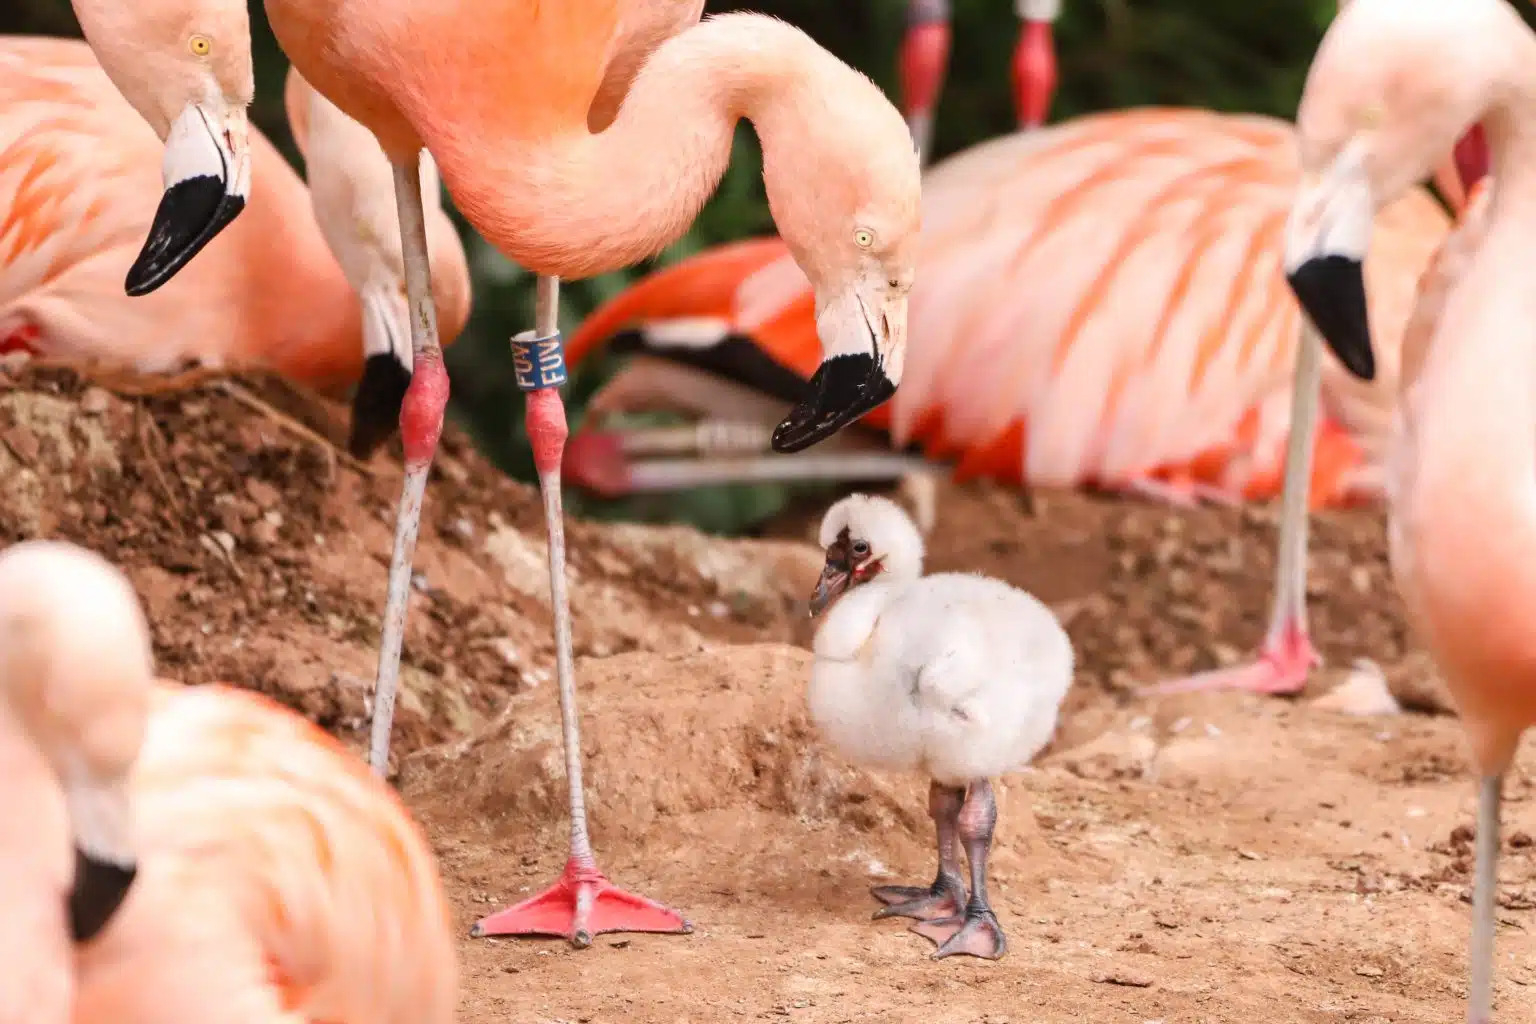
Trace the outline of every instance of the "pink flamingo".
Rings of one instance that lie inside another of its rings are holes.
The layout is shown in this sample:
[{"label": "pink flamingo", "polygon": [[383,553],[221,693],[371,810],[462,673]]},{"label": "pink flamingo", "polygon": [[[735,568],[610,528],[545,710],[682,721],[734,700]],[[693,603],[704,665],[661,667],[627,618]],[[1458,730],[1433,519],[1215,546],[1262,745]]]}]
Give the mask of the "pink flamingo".
[{"label": "pink flamingo", "polygon": [[299,716],[253,693],[224,686],[185,687],[153,680],[148,630],[132,587],[119,571],[93,553],[61,542],[29,541],[0,552],[0,762],[4,767],[6,814],[0,822],[0,892],[6,899],[0,942],[8,967],[0,976],[0,1008],[26,1007],[33,1024],[144,1024],[205,1019],[212,1006],[230,1024],[418,1022],[448,1024],[456,1008],[456,972],[448,909],[429,844],[392,792],[336,741]]},{"label": "pink flamingo", "polygon": [[[906,31],[899,54],[898,67],[903,112],[922,159],[926,159],[931,147],[933,116],[947,72],[951,40],[949,0],[909,0]],[[1020,129],[1039,128],[1046,120],[1058,80],[1052,28],[1060,13],[1061,0],[1015,0],[1015,11],[1022,22],[1011,69],[1015,106]]]},{"label": "pink flamingo", "polygon": [[[559,474],[567,427],[557,387],[566,379],[554,303],[557,275],[590,275],[650,255],[682,233],[724,170],[736,121],[751,119],[763,140],[765,183],[777,224],[816,287],[825,358],[805,397],[774,433],[778,451],[795,451],[820,441],[891,395],[901,376],[919,194],[918,162],[899,114],[870,81],[782,22],[752,14],[723,15],[678,31],[682,12],[696,17],[702,5],[651,0],[576,0],[555,6],[528,0],[496,0],[467,12],[390,0],[267,0],[273,31],[308,83],[375,134],[394,167],[414,349],[413,375],[400,413],[406,468],[384,626],[370,760],[382,772],[387,756],[412,558],[424,492],[447,397],[423,240],[419,159],[423,146],[431,153],[460,212],[504,254],[543,276],[536,332],[512,339],[520,384],[528,392],[527,423],[545,496],[561,707],[571,792],[572,856],[560,880],[547,892],[479,924],[477,932],[564,934],[581,946],[600,930],[687,930],[675,912],[612,887],[596,867],[586,835],[570,651]],[[593,125],[620,53],[645,38],[655,47],[636,71],[610,124]]]},{"label": "pink flamingo", "polygon": [[[204,370],[265,369],[321,391],[336,392],[357,382],[350,448],[364,457],[393,432],[405,384],[390,385],[409,370],[408,334],[403,289],[393,206],[376,198],[380,174],[388,197],[388,162],[363,129],[339,115],[317,121],[313,133],[294,120],[300,148],[310,150],[307,187],[260,132],[250,131],[247,151],[254,168],[251,211],[209,244],[205,255],[156,292],[131,299],[123,294],[122,279],[151,224],[153,210],[140,205],[141,194],[159,188],[160,142],[124,100],[82,41],[35,37],[0,37],[0,351],[23,349],[48,359],[82,365],[104,379],[126,372],[157,375],[196,366],[199,372],[133,383],[147,390],[167,389]],[[435,202],[432,211],[432,255],[446,338],[456,337],[468,317],[470,284],[464,252],[451,221]],[[374,151],[356,144],[355,130]]]},{"label": "pink flamingo", "polygon": [[1492,977],[1502,781],[1525,729],[1536,722],[1536,636],[1527,613],[1536,605],[1536,515],[1531,493],[1536,462],[1536,418],[1531,391],[1536,372],[1530,295],[1516,278],[1530,258],[1536,188],[1531,169],[1536,137],[1536,38],[1504,0],[1353,0],[1327,31],[1309,72],[1298,115],[1303,177],[1286,235],[1286,265],[1295,293],[1331,348],[1353,372],[1368,378],[1375,362],[1360,269],[1376,210],[1403,192],[1468,124],[1482,123],[1493,169],[1490,187],[1473,198],[1465,223],[1447,243],[1429,274],[1405,344],[1399,424],[1389,475],[1389,534],[1392,568],[1412,623],[1436,662],[1459,710],[1480,779],[1467,1021],[1482,1024],[1492,1020]]}]

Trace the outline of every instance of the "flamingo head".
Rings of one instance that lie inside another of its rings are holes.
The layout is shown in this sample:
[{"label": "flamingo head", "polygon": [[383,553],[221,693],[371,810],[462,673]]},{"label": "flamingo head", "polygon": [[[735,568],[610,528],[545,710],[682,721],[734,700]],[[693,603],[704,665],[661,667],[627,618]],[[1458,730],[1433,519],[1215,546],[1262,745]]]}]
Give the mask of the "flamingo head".
[{"label": "flamingo head", "polygon": [[[129,798],[129,776],[143,741],[153,680],[149,635],[137,597],[121,572],[94,553],[63,542],[29,540],[0,552],[0,742],[28,749],[0,750],[0,754],[30,754],[18,759],[37,768],[6,779],[6,786],[31,787],[32,792],[7,792],[5,801],[20,800],[19,806],[47,806],[36,799],[51,789],[61,795],[73,836],[73,881],[66,901],[69,926],[75,942],[88,941],[108,924],[128,893],[136,873]],[[26,849],[15,856],[0,850],[0,861],[28,863]],[[23,836],[31,844],[46,845],[47,836]]]},{"label": "flamingo head", "polygon": [[[920,220],[920,172],[916,151],[902,115],[869,79],[837,61],[801,88],[795,124],[814,123],[815,129],[800,147],[764,145],[764,178],[770,209],[783,240],[814,288],[817,327],[823,355],[804,398],[773,433],[772,446],[778,452],[797,452],[822,440],[890,398],[900,382],[905,358],[908,297],[914,279]],[[765,138],[806,137],[770,113],[758,128]]]},{"label": "flamingo head", "polygon": [[250,190],[249,124],[247,110],[254,93],[249,15],[241,0],[174,0],[152,3],[123,3],[118,0],[75,0],[74,6],[85,36],[110,80],[166,144],[162,165],[163,190],[148,238],[125,278],[128,295],[143,295],[163,285],[244,209]]},{"label": "flamingo head", "polygon": [[825,549],[825,566],[809,604],[811,616],[818,615],[847,590],[882,576],[903,581],[913,580],[921,575],[924,547],[919,530],[900,506],[886,498],[855,493],[837,502],[825,513],[820,530],[820,541]]},{"label": "flamingo head", "polygon": [[1489,47],[1489,39],[1525,40],[1529,32],[1504,0],[1473,0],[1448,6],[1437,0],[1351,0],[1328,28],[1309,72],[1296,119],[1302,176],[1285,230],[1285,266],[1289,284],[1307,315],[1337,357],[1357,377],[1371,381],[1375,376],[1363,275],[1375,212],[1430,175],[1431,166],[1449,156],[1459,137],[1490,112],[1493,88],[1523,55],[1504,47]]}]

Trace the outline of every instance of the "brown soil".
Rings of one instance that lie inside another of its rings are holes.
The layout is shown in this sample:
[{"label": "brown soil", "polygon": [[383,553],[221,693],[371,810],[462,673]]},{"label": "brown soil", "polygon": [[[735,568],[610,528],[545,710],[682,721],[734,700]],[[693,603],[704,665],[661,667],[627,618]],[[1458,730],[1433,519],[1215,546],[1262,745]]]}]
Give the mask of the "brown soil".
[{"label": "brown soil", "polygon": [[[1136,684],[1241,657],[1258,641],[1267,615],[1275,524],[1270,510],[1178,509],[1065,494],[1035,495],[1034,508],[1003,488],[944,486],[929,566],[983,570],[1027,586],[1059,609],[1079,649],[1080,671],[1058,739],[1032,770],[1002,783],[992,886],[1011,951],[1000,963],[928,960],[929,945],[892,921],[871,923],[870,883],[932,877],[923,781],[857,770],[821,746],[803,708],[806,627],[801,604],[821,561],[808,538],[819,508],[784,516],[766,541],[718,541],[685,529],[569,524],[589,807],[600,861],[617,882],[680,907],[697,926],[692,936],[604,936],[583,952],[554,941],[463,940],[465,1024],[765,1020],[955,1024],[1037,1021],[1447,1021],[1463,1014],[1472,784],[1455,718],[1426,712],[1360,719],[1313,703],[1360,656],[1376,662],[1398,694],[1422,706],[1441,704],[1431,670],[1404,630],[1386,564],[1378,512],[1321,514],[1313,526],[1312,628],[1329,664],[1300,702],[1231,695],[1142,699]],[[14,368],[0,377],[0,540],[59,535],[99,549],[126,568],[146,600],[163,672],[191,682],[224,679],[272,693],[361,749],[399,472],[382,456],[365,472],[249,406],[254,393],[339,441],[340,411],[255,382],[142,399],[86,388],[64,372]],[[429,492],[395,744],[401,789],[433,835],[461,926],[549,882],[563,863],[566,826],[539,494],[498,475],[450,428]],[[1536,1011],[1530,757],[1509,779],[1498,974],[1500,1020]]]}]

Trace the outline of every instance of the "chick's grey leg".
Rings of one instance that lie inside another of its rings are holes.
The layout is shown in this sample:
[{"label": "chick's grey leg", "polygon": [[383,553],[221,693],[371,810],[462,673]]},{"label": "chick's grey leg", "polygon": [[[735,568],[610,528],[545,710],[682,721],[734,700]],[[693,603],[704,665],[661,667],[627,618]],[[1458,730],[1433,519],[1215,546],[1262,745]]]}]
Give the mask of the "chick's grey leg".
[{"label": "chick's grey leg", "polygon": [[957,845],[958,821],[965,798],[965,788],[944,786],[935,781],[930,784],[929,812],[935,823],[939,858],[938,874],[929,887],[887,885],[871,888],[872,895],[887,905],[874,913],[874,919],[896,916],[915,918],[920,921],[953,916],[961,912],[966,900],[966,891],[960,875]]},{"label": "chick's grey leg", "polygon": [[934,959],[960,954],[995,960],[1006,954],[1006,939],[994,912],[988,903],[985,885],[987,855],[992,841],[997,814],[991,782],[983,780],[972,784],[958,818],[959,836],[965,847],[971,875],[971,896],[962,913],[947,918],[926,920],[912,926],[911,930],[935,942],[938,947],[932,955]]}]

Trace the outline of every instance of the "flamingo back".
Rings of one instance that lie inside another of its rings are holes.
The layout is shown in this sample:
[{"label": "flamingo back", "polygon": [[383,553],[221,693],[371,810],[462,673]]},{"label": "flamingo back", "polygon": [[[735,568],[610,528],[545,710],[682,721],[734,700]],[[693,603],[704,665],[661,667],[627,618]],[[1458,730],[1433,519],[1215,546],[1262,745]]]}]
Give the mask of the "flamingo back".
[{"label": "flamingo back", "polygon": [[337,1024],[443,1024],[454,1019],[456,977],[449,914],[429,844],[394,794],[364,763],[311,723],[253,692],[217,685],[190,687],[162,683],[133,782],[142,874],[117,926],[81,959],[81,1021],[194,1020],[198,1008],[232,1022],[283,1020]]},{"label": "flamingo back", "polygon": [[[1189,478],[1234,496],[1257,497],[1277,492],[1300,315],[1280,267],[1280,237],[1297,174],[1293,128],[1279,119],[1183,109],[1145,108],[1083,117],[1057,126],[990,140],[933,167],[924,185],[922,248],[911,307],[905,380],[891,401],[864,419],[870,426],[888,427],[898,447],[915,441],[933,456],[959,456],[958,474],[1043,484],[1120,486],[1146,479]],[[817,360],[812,295],[786,250],[762,239],[701,254],[649,277],[599,310],[571,339],[574,358],[620,328],[639,326],[657,352],[678,341],[668,324],[693,323],[692,348],[704,347],[707,335],[749,338],[777,363],[807,377]],[[1372,480],[1359,463],[1378,457],[1395,396],[1398,346],[1419,275],[1448,229],[1448,219],[1427,192],[1416,190],[1382,213],[1366,270],[1381,373],[1374,385],[1354,380],[1329,356],[1325,363],[1325,413],[1313,481],[1316,504],[1341,499],[1357,479]]]}]

